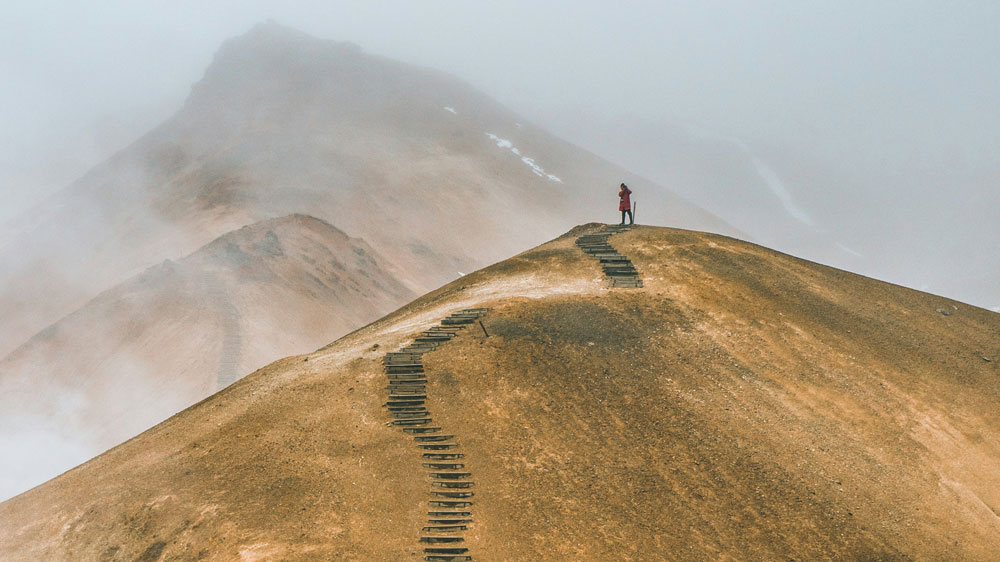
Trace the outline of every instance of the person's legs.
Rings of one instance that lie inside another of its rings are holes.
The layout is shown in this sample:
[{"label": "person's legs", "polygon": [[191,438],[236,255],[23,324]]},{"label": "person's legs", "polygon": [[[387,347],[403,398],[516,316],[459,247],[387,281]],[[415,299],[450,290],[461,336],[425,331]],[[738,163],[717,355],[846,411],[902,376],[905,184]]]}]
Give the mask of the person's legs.
[{"label": "person's legs", "polygon": [[622,215],[620,225],[624,225],[625,223],[626,212],[629,212],[627,211],[623,210],[621,211]]},{"label": "person's legs", "polygon": [[634,224],[634,222],[633,215],[631,210],[626,210],[628,211],[623,211],[622,224],[624,224],[624,216],[627,212],[629,219],[629,223],[630,225]]}]

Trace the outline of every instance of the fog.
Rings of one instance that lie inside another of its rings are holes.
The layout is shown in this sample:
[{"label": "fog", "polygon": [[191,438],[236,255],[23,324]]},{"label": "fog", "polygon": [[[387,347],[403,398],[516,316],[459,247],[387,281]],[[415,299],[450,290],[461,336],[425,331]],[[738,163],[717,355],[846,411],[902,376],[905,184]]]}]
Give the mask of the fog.
[{"label": "fog", "polygon": [[[64,183],[127,137],[99,130],[101,124],[145,129],[151,120],[137,115],[142,111],[180,102],[222,41],[269,17],[321,37],[355,42],[369,51],[450,71],[539,122],[566,114],[635,115],[650,119],[692,121],[729,134],[772,141],[820,144],[832,154],[890,165],[996,165],[1000,120],[992,106],[1000,93],[1000,74],[995,57],[1000,40],[993,31],[1000,7],[994,3],[886,2],[839,2],[825,7],[801,2],[731,3],[631,2],[612,9],[605,2],[489,3],[429,2],[302,2],[131,3],[122,1],[72,5],[41,2],[8,7],[2,24],[3,120],[3,185],[5,201],[22,186],[9,179],[26,160],[42,160],[52,146],[95,134],[97,146],[62,177]],[[52,155],[63,162],[79,155]]]},{"label": "fog", "polygon": [[[222,41],[270,18],[320,37],[355,42],[367,51],[453,73],[544,127],[633,170],[653,177],[662,165],[652,130],[697,127],[768,153],[768,164],[781,177],[787,162],[808,170],[799,182],[785,180],[792,197],[812,202],[834,224],[823,224],[846,244],[879,246],[897,258],[854,269],[915,287],[948,292],[988,307],[995,295],[957,289],[915,262],[940,259],[949,272],[969,266],[985,286],[999,273],[972,258],[996,253],[996,242],[981,238],[997,231],[981,224],[994,216],[1000,172],[1000,116],[992,105],[1000,98],[999,39],[991,25],[1000,18],[1000,6],[993,3],[885,2],[802,3],[629,2],[610,7],[605,2],[296,2],[117,2],[98,4],[31,3],[7,8],[2,25],[0,113],[2,117],[0,165],[0,221],[15,216],[45,195],[65,185],[169,115],[180,105]],[[669,172],[650,178],[706,206],[698,181],[674,185]],[[780,239],[749,231],[749,235],[780,248]],[[803,252],[793,244],[783,250]]]},{"label": "fog", "polygon": [[[475,86],[538,125],[692,200],[766,245],[818,261],[1000,311],[1000,155],[1000,67],[999,4],[983,2],[616,2],[558,1],[550,2],[288,2],[246,0],[226,2],[38,2],[7,6],[0,27],[0,223],[13,219],[141,136],[178,109],[222,42],[269,18],[321,38],[357,43],[364,51],[449,72]],[[22,447],[35,438],[25,433],[1,438]],[[643,205],[657,204],[638,192]]]}]

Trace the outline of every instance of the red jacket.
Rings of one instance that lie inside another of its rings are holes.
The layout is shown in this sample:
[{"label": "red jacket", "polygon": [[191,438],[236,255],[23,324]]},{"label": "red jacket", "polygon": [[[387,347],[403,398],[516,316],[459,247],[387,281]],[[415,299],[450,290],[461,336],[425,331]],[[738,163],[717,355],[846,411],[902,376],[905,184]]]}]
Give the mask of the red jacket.
[{"label": "red jacket", "polygon": [[621,187],[619,194],[620,200],[619,211],[631,210],[631,206],[630,197],[631,191],[626,187]]}]

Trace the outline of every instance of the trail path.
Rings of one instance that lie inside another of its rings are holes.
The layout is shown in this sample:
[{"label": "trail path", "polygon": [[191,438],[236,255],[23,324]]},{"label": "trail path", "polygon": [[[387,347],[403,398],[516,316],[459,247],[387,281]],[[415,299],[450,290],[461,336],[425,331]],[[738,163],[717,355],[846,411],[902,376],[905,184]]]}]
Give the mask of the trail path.
[{"label": "trail path", "polygon": [[486,313],[488,309],[472,308],[454,313],[427,330],[412,343],[399,351],[386,354],[384,360],[388,386],[388,399],[386,406],[393,417],[392,424],[411,436],[421,453],[422,463],[431,481],[427,524],[421,530],[419,541],[423,547],[424,559],[430,561],[465,561],[472,560],[462,534],[472,522],[473,486],[472,476],[463,461],[464,457],[454,435],[447,434],[442,427],[435,426],[426,405],[428,381],[422,362],[422,355],[433,350],[455,337],[459,331],[474,323]]},{"label": "trail path", "polygon": [[576,245],[587,254],[598,259],[604,271],[610,282],[610,287],[635,288],[641,288],[643,285],[633,264],[627,257],[619,253],[608,241],[612,235],[630,230],[632,225],[626,226],[611,225],[600,231],[579,236],[576,241]]},{"label": "trail path", "polygon": [[[422,362],[422,356],[454,338],[460,331],[477,322],[489,310],[484,308],[467,308],[454,313],[426,330],[410,344],[398,351],[387,353],[383,359],[388,383],[388,400],[385,405],[392,418],[391,425],[411,436],[421,454],[422,464],[430,480],[427,523],[421,530],[419,541],[423,550],[424,560],[444,562],[472,561],[463,534],[473,522],[472,511],[475,484],[455,435],[446,433],[444,428],[435,425],[426,404],[428,393],[428,377]],[[612,287],[641,288],[643,284],[630,260],[615,250],[608,241],[609,236],[629,230],[629,227],[609,226],[601,231],[580,236],[575,243],[583,251],[599,260]]]}]

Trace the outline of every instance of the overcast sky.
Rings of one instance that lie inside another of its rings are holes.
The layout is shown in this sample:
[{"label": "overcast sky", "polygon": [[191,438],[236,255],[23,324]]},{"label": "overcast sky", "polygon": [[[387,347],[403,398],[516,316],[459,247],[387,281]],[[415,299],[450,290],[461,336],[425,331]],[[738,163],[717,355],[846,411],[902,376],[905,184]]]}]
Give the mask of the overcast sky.
[{"label": "overcast sky", "polygon": [[177,109],[221,42],[268,18],[324,38],[356,42],[367,51],[452,72],[544,126],[578,115],[634,115],[644,119],[691,123],[737,138],[808,145],[848,159],[887,167],[959,165],[974,169],[995,170],[1000,149],[1000,73],[998,69],[1000,2],[849,1],[641,2],[551,1],[336,1],[306,2],[250,0],[222,1],[153,1],[59,2],[34,1],[5,6],[0,30],[0,221],[41,196],[67,183]]}]

